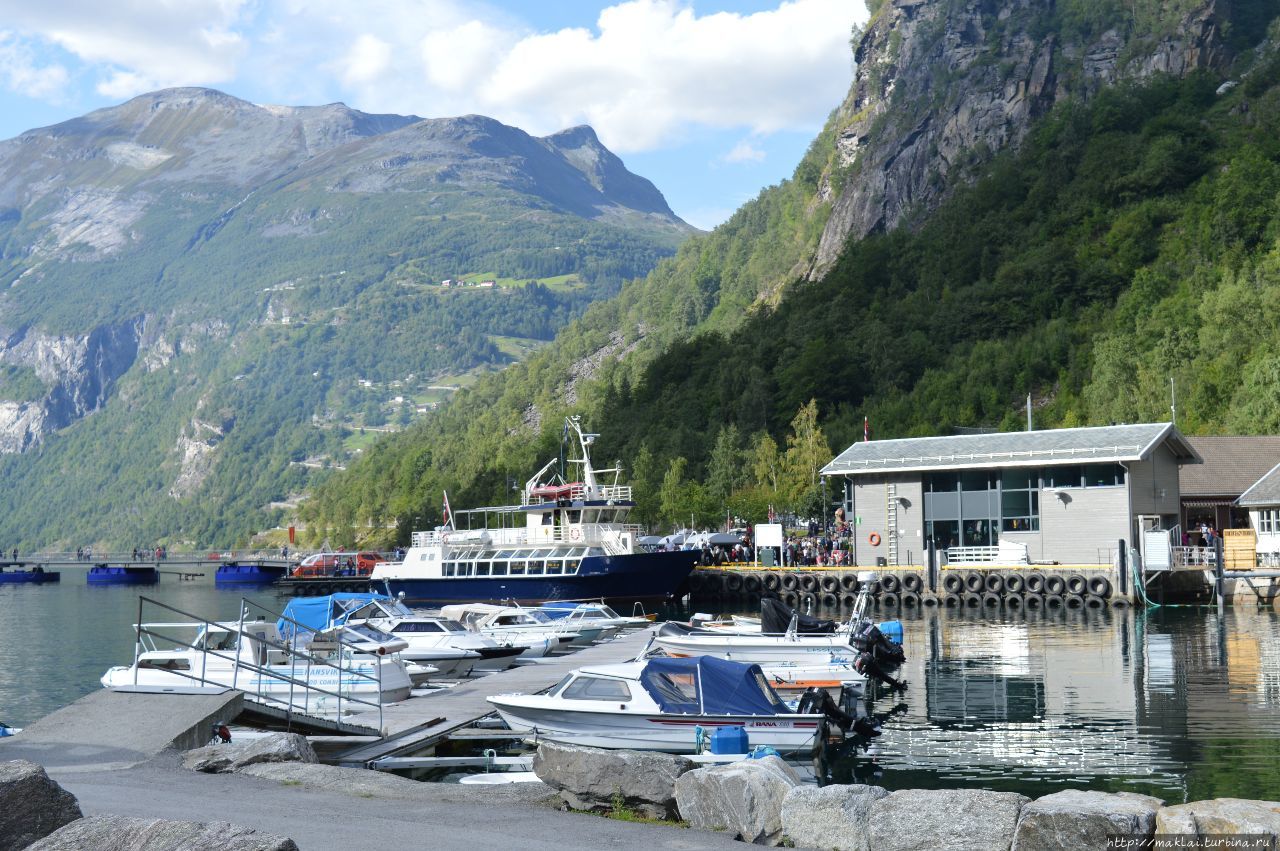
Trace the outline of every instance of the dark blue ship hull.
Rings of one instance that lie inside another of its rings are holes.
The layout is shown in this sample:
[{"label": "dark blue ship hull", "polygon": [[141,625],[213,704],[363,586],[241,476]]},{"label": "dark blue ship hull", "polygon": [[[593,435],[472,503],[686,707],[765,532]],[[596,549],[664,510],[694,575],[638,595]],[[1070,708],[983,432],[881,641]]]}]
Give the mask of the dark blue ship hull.
[{"label": "dark blue ship hull", "polygon": [[87,583],[91,585],[147,585],[156,584],[159,579],[159,574],[157,569],[150,567],[130,567],[98,565],[91,568],[87,575]]},{"label": "dark blue ship hull", "polygon": [[30,571],[25,570],[17,571],[6,570],[0,573],[0,584],[16,584],[20,583],[27,584],[60,583],[60,573],[56,572]]},{"label": "dark blue ship hull", "polygon": [[[549,600],[595,600],[618,601],[663,600],[673,598],[698,562],[698,551],[639,553],[621,556],[591,556],[583,559],[577,575],[473,577],[448,577],[413,579],[388,579],[387,584],[392,594],[404,593],[406,602],[413,604],[499,601],[512,600],[522,603],[531,603]],[[372,586],[378,589],[382,582],[373,580]]]},{"label": "dark blue ship hull", "polygon": [[282,577],[285,572],[286,567],[254,564],[224,564],[219,567],[215,575],[215,585],[260,585],[273,583]]}]

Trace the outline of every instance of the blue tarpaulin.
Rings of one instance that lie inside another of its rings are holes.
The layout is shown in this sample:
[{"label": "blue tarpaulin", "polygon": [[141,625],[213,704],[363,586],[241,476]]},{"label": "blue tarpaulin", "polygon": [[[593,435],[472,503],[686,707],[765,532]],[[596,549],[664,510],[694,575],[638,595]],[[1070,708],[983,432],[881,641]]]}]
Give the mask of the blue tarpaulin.
[{"label": "blue tarpaulin", "polygon": [[640,677],[641,683],[665,712],[689,714],[730,715],[772,715],[790,712],[768,684],[758,665],[740,663],[707,656],[685,658],[654,658],[649,660]]},{"label": "blue tarpaulin", "polygon": [[386,595],[369,592],[338,593],[320,597],[302,597],[290,599],[277,625],[282,636],[291,637],[294,627],[286,619],[294,621],[311,631],[319,631],[327,628],[333,624],[335,618],[341,623],[343,613],[371,600],[390,600]]}]

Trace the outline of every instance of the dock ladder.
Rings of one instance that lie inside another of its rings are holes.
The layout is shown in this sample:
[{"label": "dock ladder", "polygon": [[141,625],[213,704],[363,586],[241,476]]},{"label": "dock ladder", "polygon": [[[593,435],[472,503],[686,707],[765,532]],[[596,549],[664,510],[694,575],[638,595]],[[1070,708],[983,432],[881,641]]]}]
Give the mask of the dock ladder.
[{"label": "dock ladder", "polygon": [[890,481],[886,487],[886,497],[887,501],[886,510],[887,564],[892,565],[898,565],[898,533],[897,514],[898,500],[896,492],[896,483]]}]

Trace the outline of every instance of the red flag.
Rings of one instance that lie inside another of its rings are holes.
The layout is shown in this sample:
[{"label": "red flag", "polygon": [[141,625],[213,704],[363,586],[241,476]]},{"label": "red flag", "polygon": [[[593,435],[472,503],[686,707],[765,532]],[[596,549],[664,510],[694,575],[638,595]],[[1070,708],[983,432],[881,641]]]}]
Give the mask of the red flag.
[{"label": "red flag", "polygon": [[864,415],[864,442],[869,442],[869,436],[870,432],[869,425],[869,418]]},{"label": "red flag", "polygon": [[442,526],[452,528],[452,518],[451,511],[447,495],[447,491],[443,491],[443,521]]}]

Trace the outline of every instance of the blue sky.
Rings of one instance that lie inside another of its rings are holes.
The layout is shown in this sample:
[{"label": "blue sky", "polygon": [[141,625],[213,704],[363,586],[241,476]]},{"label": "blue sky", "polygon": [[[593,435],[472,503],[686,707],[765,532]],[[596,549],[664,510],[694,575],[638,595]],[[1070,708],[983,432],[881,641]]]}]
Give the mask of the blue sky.
[{"label": "blue sky", "polygon": [[76,116],[154,89],[178,85],[206,85],[257,103],[304,105],[342,101],[362,111],[441,116],[480,112],[539,135],[586,122],[636,172],[654,181],[677,213],[699,227],[711,228],[764,187],[787,177],[830,111],[841,102],[852,78],[850,28],[867,17],[862,0],[490,0],[110,0],[0,0],[0,139]]}]

